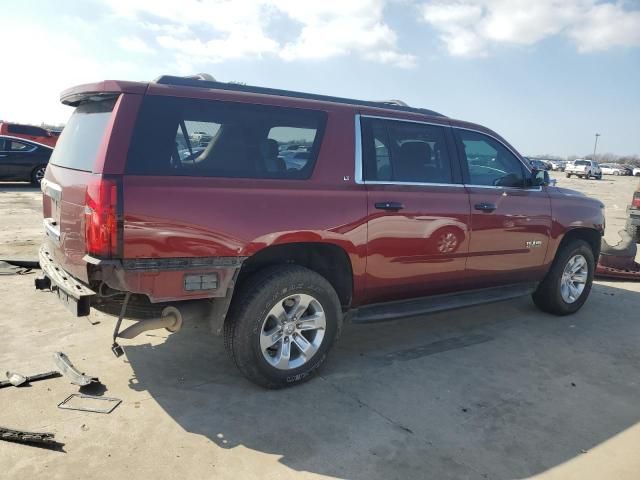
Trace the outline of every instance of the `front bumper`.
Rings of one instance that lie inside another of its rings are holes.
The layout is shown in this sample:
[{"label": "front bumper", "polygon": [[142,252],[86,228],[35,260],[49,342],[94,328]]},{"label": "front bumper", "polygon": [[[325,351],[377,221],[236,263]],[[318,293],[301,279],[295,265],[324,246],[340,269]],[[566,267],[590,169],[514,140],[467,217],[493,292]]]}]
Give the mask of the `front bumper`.
[{"label": "front bumper", "polygon": [[76,279],[54,262],[52,255],[44,244],[40,249],[39,254],[39,262],[44,276],[35,280],[35,287],[40,290],[49,290],[56,293],[61,302],[73,313],[77,316],[85,316],[89,315],[90,309],[90,299],[97,293]]}]

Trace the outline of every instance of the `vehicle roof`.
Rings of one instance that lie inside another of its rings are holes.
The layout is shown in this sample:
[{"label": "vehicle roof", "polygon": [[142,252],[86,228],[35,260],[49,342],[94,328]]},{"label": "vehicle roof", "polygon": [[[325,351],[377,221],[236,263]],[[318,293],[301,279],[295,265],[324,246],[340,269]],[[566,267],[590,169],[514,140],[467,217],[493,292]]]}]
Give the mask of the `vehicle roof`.
[{"label": "vehicle roof", "polygon": [[61,94],[61,102],[68,105],[75,106],[85,99],[95,97],[108,97],[118,93],[165,95],[204,99],[211,98],[214,93],[216,97],[236,101],[250,102],[256,100],[271,104],[282,102],[297,108],[350,108],[363,115],[377,116],[418,121],[455,126],[459,128],[472,130],[487,134],[497,139],[517,153],[516,149],[497,133],[479,124],[451,118],[431,110],[378,102],[353,99],[285,90],[173,76],[162,76],[152,82],[137,82],[117,80],[107,80],[100,82],[80,85],[64,90]]}]

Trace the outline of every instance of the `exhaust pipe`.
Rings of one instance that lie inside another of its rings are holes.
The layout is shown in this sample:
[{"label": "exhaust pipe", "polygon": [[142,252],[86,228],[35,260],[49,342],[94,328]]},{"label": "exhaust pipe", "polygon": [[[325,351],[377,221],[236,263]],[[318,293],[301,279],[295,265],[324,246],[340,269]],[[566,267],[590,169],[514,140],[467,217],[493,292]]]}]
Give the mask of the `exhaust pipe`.
[{"label": "exhaust pipe", "polygon": [[131,326],[122,331],[118,335],[119,338],[132,339],[145,332],[150,330],[165,329],[172,333],[178,332],[181,328],[183,323],[183,318],[181,312],[176,308],[172,306],[164,307],[160,318],[139,321]]}]

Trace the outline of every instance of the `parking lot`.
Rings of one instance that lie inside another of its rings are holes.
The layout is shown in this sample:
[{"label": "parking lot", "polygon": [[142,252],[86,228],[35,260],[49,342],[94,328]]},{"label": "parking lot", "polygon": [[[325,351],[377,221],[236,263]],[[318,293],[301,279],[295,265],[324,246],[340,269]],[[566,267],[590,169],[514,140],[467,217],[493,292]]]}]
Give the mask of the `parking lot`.
[{"label": "parking lot", "polygon": [[[33,274],[0,276],[2,347],[0,351],[0,371],[13,370],[27,374],[53,370],[52,352],[63,350],[80,369],[97,376],[106,387],[104,395],[124,400],[110,415],[59,410],[56,405],[78,389],[63,378],[35,382],[29,387],[0,389],[0,425],[16,429],[53,432],[64,447],[53,450],[5,442],[0,443],[0,468],[6,478],[121,478],[136,468],[137,478],[342,478],[346,479],[447,478],[498,479],[524,478],[637,479],[640,471],[639,340],[640,283],[597,281],[585,307],[573,316],[559,318],[540,313],[528,298],[434,315],[365,326],[348,325],[327,366],[315,380],[294,389],[267,392],[248,382],[228,360],[220,338],[208,335],[206,322],[189,324],[176,336],[158,330],[124,343],[126,356],[116,359],[110,350],[114,318],[94,311],[89,318],[73,319],[53,295],[33,290]],[[35,258],[42,233],[40,192],[24,183],[0,184],[0,258]],[[609,176],[600,181],[567,178],[554,172],[559,186],[578,189],[606,203],[608,241],[615,244],[638,178]]]}]

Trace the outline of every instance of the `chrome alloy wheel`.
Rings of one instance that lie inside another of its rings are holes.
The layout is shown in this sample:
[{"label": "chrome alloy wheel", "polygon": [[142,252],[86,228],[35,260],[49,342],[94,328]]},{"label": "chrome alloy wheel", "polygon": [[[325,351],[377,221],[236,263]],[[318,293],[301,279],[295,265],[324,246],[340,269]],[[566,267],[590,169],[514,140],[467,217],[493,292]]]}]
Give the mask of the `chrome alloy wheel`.
[{"label": "chrome alloy wheel", "polygon": [[310,360],[320,347],[325,336],[326,324],[326,316],[321,304],[313,296],[306,294],[293,294],[277,302],[271,309],[262,323],[260,338],[260,349],[266,361],[275,368],[282,370],[290,370],[300,367]]},{"label": "chrome alloy wheel", "polygon": [[562,299],[569,304],[573,303],[579,299],[583,292],[588,278],[588,264],[584,256],[578,254],[570,258],[565,267],[561,279],[560,286]]},{"label": "chrome alloy wheel", "polygon": [[456,250],[458,243],[458,239],[456,235],[452,232],[448,232],[440,237],[437,244],[437,248],[440,253],[450,253]]}]

